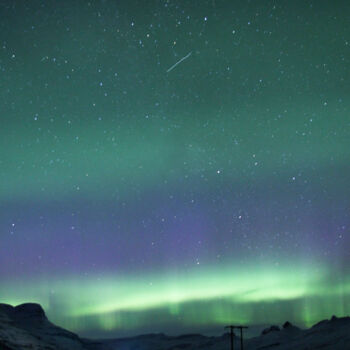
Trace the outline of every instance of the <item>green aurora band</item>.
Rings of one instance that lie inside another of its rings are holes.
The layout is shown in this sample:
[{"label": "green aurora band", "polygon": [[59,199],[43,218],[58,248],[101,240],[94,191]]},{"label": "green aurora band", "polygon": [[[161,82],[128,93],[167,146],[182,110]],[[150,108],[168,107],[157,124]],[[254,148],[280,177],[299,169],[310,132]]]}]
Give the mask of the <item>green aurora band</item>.
[{"label": "green aurora band", "polygon": [[[213,269],[195,269],[185,272],[177,272],[162,274],[151,273],[131,276],[120,276],[111,274],[107,277],[91,276],[76,278],[72,277],[52,280],[48,278],[9,284],[5,290],[0,290],[2,295],[7,294],[5,301],[11,304],[18,304],[29,300],[40,303],[47,309],[49,315],[55,315],[54,321],[78,332],[83,332],[95,327],[105,331],[120,330],[130,330],[134,328],[147,326],[147,315],[154,315],[165,322],[170,320],[194,327],[204,325],[222,326],[233,321],[245,324],[261,324],[278,321],[284,322],[286,317],[302,326],[309,326],[320,319],[330,317],[332,313],[342,317],[350,312],[348,304],[350,291],[350,278],[336,282],[335,278],[330,277],[330,271],[325,267],[297,264],[283,266],[265,267],[249,265],[243,270],[234,265],[217,267]],[[328,283],[330,279],[334,279],[333,284]]]},{"label": "green aurora band", "polygon": [[[158,1],[5,1],[0,1],[0,73],[0,302],[15,305],[26,302],[40,302],[51,322],[90,338],[113,337],[154,332],[173,334],[222,332],[225,325],[238,322],[252,327],[289,321],[300,326],[308,326],[325,318],[350,315],[350,77],[349,1]],[[190,52],[190,56],[171,71],[166,71]]]}]

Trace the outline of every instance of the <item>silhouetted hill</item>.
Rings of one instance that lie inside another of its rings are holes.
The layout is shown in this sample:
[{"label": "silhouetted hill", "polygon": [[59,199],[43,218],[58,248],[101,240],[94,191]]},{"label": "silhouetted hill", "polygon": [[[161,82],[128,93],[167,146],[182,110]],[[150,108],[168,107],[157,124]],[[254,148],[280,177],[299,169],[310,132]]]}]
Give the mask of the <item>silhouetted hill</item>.
[{"label": "silhouetted hill", "polygon": [[[42,307],[37,304],[23,304],[15,307],[5,304],[0,304],[0,350],[21,350],[25,349],[40,350],[163,350],[229,350],[229,333],[216,337],[209,337],[198,334],[188,334],[177,336],[169,336],[162,334],[149,334],[126,338],[102,340],[81,339],[76,334],[56,326],[48,320]],[[325,320],[316,324],[309,329],[303,330],[287,322],[281,327],[275,325],[265,329],[260,336],[245,340],[244,345],[245,350],[304,350],[320,349],[325,350],[350,350],[350,317],[338,318],[334,316],[329,320]],[[238,336],[235,340],[235,348],[240,349]]]},{"label": "silhouetted hill", "polygon": [[16,350],[29,348],[30,349],[43,349],[47,350],[66,349],[80,350],[84,349],[81,339],[75,334],[52,324],[47,318],[44,311],[41,306],[37,304],[27,303],[15,307],[5,304],[0,304],[0,342],[4,348],[14,349]]}]

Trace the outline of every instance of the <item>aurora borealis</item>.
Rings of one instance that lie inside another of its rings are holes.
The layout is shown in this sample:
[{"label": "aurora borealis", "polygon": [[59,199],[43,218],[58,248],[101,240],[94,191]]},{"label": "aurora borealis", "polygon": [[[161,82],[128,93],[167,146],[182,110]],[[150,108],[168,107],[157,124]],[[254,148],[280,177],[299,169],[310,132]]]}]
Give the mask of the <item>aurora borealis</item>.
[{"label": "aurora borealis", "polygon": [[333,315],[344,316],[350,314],[350,98],[350,25],[348,19],[350,4],[345,1],[134,1],[8,1],[0,2],[0,302],[15,304],[31,301],[42,304],[50,320],[83,336],[114,336],[158,332],[176,334],[197,331],[223,331],[223,326],[235,322],[251,326],[289,321],[306,326]]}]

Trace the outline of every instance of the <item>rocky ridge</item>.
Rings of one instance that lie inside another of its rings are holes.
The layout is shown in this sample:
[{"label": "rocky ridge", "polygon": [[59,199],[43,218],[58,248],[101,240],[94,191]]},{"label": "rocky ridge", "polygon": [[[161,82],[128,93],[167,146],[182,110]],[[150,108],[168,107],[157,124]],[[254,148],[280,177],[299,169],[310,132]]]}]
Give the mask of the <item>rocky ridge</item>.
[{"label": "rocky ridge", "polygon": [[[187,334],[179,336],[169,336],[162,334],[150,334],[127,338],[100,340],[83,339],[71,332],[52,324],[47,318],[44,311],[39,304],[27,303],[15,307],[5,304],[0,304],[0,350],[24,350],[28,349],[35,350],[139,350],[225,350],[229,349],[229,333],[216,337],[209,337],[198,334]],[[331,350],[350,350],[350,317],[338,318],[334,316],[329,320],[321,321],[309,329],[303,330],[287,322],[281,327],[275,325],[263,330],[260,336],[244,340],[244,349],[249,350],[310,350],[314,349]],[[240,349],[240,338],[235,337],[235,349]]]}]

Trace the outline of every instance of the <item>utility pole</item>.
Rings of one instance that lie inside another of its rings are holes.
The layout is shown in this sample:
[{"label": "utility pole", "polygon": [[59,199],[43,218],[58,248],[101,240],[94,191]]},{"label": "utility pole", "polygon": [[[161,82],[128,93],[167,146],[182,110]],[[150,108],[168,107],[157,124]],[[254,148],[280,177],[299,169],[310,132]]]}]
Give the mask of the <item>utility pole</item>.
[{"label": "utility pole", "polygon": [[229,328],[230,330],[230,336],[231,346],[231,350],[235,349],[234,348],[234,335],[235,337],[234,330],[234,326],[230,325],[232,326],[226,326],[225,329]]},{"label": "utility pole", "polygon": [[230,326],[226,326],[225,329],[229,328],[230,329],[231,339],[231,350],[233,350],[234,342],[233,343],[234,335],[234,329],[240,329],[240,334],[241,350],[244,350],[243,345],[243,329],[247,329],[249,327],[245,326],[241,326],[229,325]]}]

